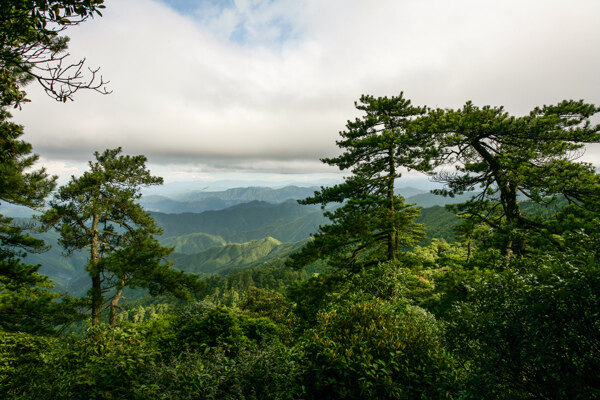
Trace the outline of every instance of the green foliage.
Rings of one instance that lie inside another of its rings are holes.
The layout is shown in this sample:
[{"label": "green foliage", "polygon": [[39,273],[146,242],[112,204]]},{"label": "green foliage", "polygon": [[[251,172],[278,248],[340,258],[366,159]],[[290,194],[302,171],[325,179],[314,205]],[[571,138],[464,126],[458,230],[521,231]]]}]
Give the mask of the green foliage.
[{"label": "green foliage", "polygon": [[93,325],[100,323],[100,315],[104,300],[103,292],[114,288],[115,292],[110,303],[110,314],[111,326],[115,323],[116,311],[124,286],[149,288],[152,294],[167,291],[181,297],[189,296],[189,291],[198,289],[195,278],[170,269],[164,259],[171,253],[172,249],[161,246],[153,235],[161,232],[150,215],[136,202],[140,197],[140,187],[161,184],[162,178],[152,176],[145,166],[146,156],[121,156],[121,147],[95,154],[96,161],[88,163],[90,169],[78,178],[73,177],[67,185],[61,187],[50,204],[51,208],[40,218],[48,226],[55,226],[61,235],[60,244],[68,251],[88,249],[90,253],[88,271],[92,280],[92,287],[90,291]]},{"label": "green foliage", "polygon": [[125,321],[133,323],[141,323],[157,319],[163,317],[168,314],[171,313],[175,306],[174,304],[167,302],[167,300],[163,298],[160,303],[143,305],[142,301],[131,304],[131,303],[124,306],[122,311],[116,316],[117,323],[125,322]]},{"label": "green foliage", "polygon": [[554,256],[542,256],[523,261],[510,270],[488,275],[483,279],[471,280],[470,289],[463,300],[455,303],[448,317],[449,326],[448,341],[468,372],[468,381],[464,398],[483,399],[517,398],[522,399],[555,398],[584,399],[600,398],[600,296],[600,270],[597,264],[575,256],[561,254]]},{"label": "green foliage", "polygon": [[204,281],[207,286],[207,293],[204,298],[216,304],[231,306],[236,306],[241,299],[243,293],[254,287],[261,289],[274,290],[282,292],[290,285],[307,279],[308,275],[307,272],[294,270],[283,265],[283,261],[279,260],[275,260],[269,262],[262,266],[245,270],[232,272],[224,276],[219,275],[205,278]]},{"label": "green foliage", "polygon": [[177,353],[184,349],[188,349],[192,351],[203,350],[213,347],[218,347],[233,355],[253,344],[261,343],[276,338],[278,331],[277,326],[267,318],[256,318],[242,315],[224,307],[214,307],[205,303],[196,303],[186,307],[175,316],[171,324],[174,335],[174,339],[167,344],[172,353]]},{"label": "green foliage", "polygon": [[300,399],[305,398],[302,386],[299,384],[301,368],[295,360],[294,351],[274,342],[270,342],[259,347],[253,346],[243,349],[234,357],[220,349],[199,353],[184,353],[179,357],[145,370],[144,376],[145,384],[136,389],[137,398],[142,399],[180,400],[205,399],[273,400]]},{"label": "green foliage", "polygon": [[92,399],[132,398],[134,390],[139,383],[139,371],[153,364],[156,351],[148,346],[141,332],[134,329],[121,328],[109,329],[105,326],[98,326],[89,330],[82,339],[70,338],[51,342],[52,346],[46,344],[41,352],[32,347],[27,362],[14,371],[4,388],[8,398],[30,399],[49,398]]},{"label": "green foliage", "polygon": [[240,303],[239,308],[253,316],[266,317],[275,322],[283,323],[287,321],[293,306],[290,302],[286,300],[284,296],[276,291],[260,289],[254,287],[247,290],[244,297]]},{"label": "green foliage", "polygon": [[295,335],[299,325],[299,319],[293,312],[295,305],[286,299],[282,294],[272,290],[266,290],[253,287],[247,290],[238,306],[244,313],[252,317],[265,317],[277,324],[278,329],[279,339],[286,344],[293,344],[296,339]]},{"label": "green foliage", "polygon": [[341,287],[337,296],[336,304],[340,304],[362,301],[381,300],[413,305],[419,305],[431,296],[434,288],[429,272],[421,265],[412,260],[413,256],[409,253],[402,256],[400,260],[394,263],[386,262],[370,268],[365,269],[351,278]]},{"label": "green foliage", "polygon": [[30,170],[38,159],[38,155],[32,154],[32,145],[19,139],[24,133],[23,127],[10,121],[11,115],[4,110],[0,109],[0,201],[37,208],[43,206],[44,198],[54,189],[56,177],[50,177],[44,168],[36,170]]},{"label": "green foliage", "polygon": [[286,294],[289,299],[297,304],[294,311],[302,320],[309,324],[314,324],[317,314],[331,303],[331,293],[338,293],[339,289],[346,279],[342,274],[323,273],[314,276],[305,281],[294,283],[287,288]]},{"label": "green foliage", "polygon": [[46,352],[49,347],[56,346],[57,341],[55,338],[51,338],[23,333],[12,333],[0,331],[0,394],[4,398],[11,398],[22,389],[20,380],[26,378],[29,372],[34,373],[39,366],[43,365],[42,354]]},{"label": "green foliage", "polygon": [[421,309],[411,307],[399,309],[391,303],[380,301],[370,301],[352,304],[344,308],[319,314],[316,327],[307,332],[300,344],[303,351],[301,361],[305,367],[304,382],[310,399],[362,399],[366,398],[389,399],[451,398],[456,383],[450,357],[445,353],[440,328],[434,317]]},{"label": "green foliage", "polygon": [[459,212],[465,214],[477,224],[481,223],[493,229],[496,240],[492,244],[506,255],[508,264],[512,253],[523,254],[528,251],[527,237],[530,232],[539,232],[539,225],[535,220],[524,214],[519,203],[520,195],[538,204],[552,203],[560,196],[595,211],[600,197],[600,179],[591,164],[573,162],[574,155],[586,144],[600,141],[600,125],[591,125],[590,120],[600,109],[594,105],[582,101],[565,100],[557,105],[535,108],[529,115],[521,117],[510,116],[502,107],[487,106],[480,108],[469,102],[460,110],[430,110],[427,116],[419,120],[417,131],[437,136],[439,151],[439,160],[456,166],[456,173],[444,171],[436,173],[436,179],[447,184],[447,188],[436,192],[451,196],[478,189],[477,193],[467,202],[454,208]]},{"label": "green foliage", "polygon": [[338,157],[323,159],[324,163],[337,166],[341,170],[351,170],[352,174],[344,183],[327,188],[323,188],[312,197],[302,200],[302,204],[321,204],[322,208],[331,203],[342,204],[337,209],[325,213],[332,223],[320,227],[318,232],[302,251],[292,256],[290,263],[299,269],[319,259],[326,259],[334,269],[360,270],[364,265],[376,264],[381,261],[392,261],[396,259],[399,249],[416,243],[422,234],[422,226],[413,221],[420,214],[418,209],[405,204],[403,197],[395,195],[395,180],[401,176],[400,167],[427,169],[429,165],[429,155],[420,149],[426,147],[426,141],[409,133],[412,119],[424,113],[424,108],[412,106],[410,101],[405,99],[401,96],[376,98],[363,95],[355,107],[365,113],[363,117],[347,123],[347,130],[340,133],[342,139],[336,143],[345,151]]}]

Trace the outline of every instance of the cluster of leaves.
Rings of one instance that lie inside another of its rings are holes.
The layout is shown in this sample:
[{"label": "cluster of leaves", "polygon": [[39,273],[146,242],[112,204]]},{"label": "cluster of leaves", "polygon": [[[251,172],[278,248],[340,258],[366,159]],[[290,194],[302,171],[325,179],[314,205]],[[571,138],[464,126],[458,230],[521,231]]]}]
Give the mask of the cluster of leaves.
[{"label": "cluster of leaves", "polygon": [[600,327],[598,323],[600,315],[600,272],[598,264],[559,255],[522,260],[521,270],[513,269],[489,276],[476,282],[467,296],[459,302],[455,302],[448,316],[448,341],[454,354],[469,365],[468,385],[470,398],[501,398],[509,394],[514,398],[563,398],[578,399],[599,397],[598,373],[600,366]]},{"label": "cluster of leaves", "polygon": [[73,336],[60,339],[33,336],[22,333],[16,334],[3,333],[0,342],[0,392],[4,398],[34,399],[39,398],[107,399],[111,398],[150,399],[222,398],[263,399],[300,398],[302,389],[294,377],[299,368],[291,348],[283,346],[277,339],[277,326],[265,318],[256,318],[204,303],[200,303],[142,324],[127,324],[114,328],[103,325],[90,328],[82,337]]},{"label": "cluster of leaves", "polygon": [[78,24],[95,15],[101,15],[100,10],[104,8],[103,0],[12,0],[0,3],[0,79],[0,107],[12,106],[17,107],[28,101],[23,86],[30,81],[36,80],[49,96],[59,101],[72,100],[75,92],[81,89],[91,89],[104,93],[108,92],[101,77],[96,77],[98,70],[89,70],[89,77],[83,70],[85,59],[69,64],[67,51],[68,37],[60,35],[65,29]]},{"label": "cluster of leaves", "polygon": [[422,309],[411,307],[396,307],[391,303],[380,300],[351,303],[345,307],[318,314],[315,328],[310,329],[301,343],[303,350],[302,359],[307,371],[305,378],[308,391],[312,398],[331,399],[357,399],[361,398],[396,399],[432,399],[447,398],[455,389],[451,359],[444,351],[439,324],[434,317]]}]

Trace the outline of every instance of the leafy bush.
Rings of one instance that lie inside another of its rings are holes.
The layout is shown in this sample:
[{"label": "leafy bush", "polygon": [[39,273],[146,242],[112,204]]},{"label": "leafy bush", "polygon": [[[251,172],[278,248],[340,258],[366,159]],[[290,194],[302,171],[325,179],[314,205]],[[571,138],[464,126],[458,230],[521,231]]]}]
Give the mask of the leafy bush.
[{"label": "leafy bush", "polygon": [[311,329],[300,344],[303,351],[301,359],[305,368],[304,383],[311,398],[320,399],[405,399],[446,398],[451,396],[455,379],[450,359],[444,350],[439,325],[433,316],[420,308],[412,307],[397,307],[391,303],[378,300],[372,300],[349,305],[344,308],[318,314],[316,327]]},{"label": "leafy bush", "polygon": [[209,304],[202,302],[186,308],[173,319],[172,328],[174,335],[173,341],[166,346],[171,355],[175,355],[185,349],[192,351],[218,347],[229,353],[235,354],[239,350],[264,341],[275,339],[278,332],[277,326],[267,318],[255,318],[238,314],[231,310],[221,306],[213,307]]},{"label": "leafy bush", "polygon": [[233,357],[226,349],[219,348],[207,349],[202,352],[186,352],[159,365],[153,366],[147,370],[144,379],[147,383],[136,389],[136,398],[143,399],[179,400],[196,399],[237,399],[241,400],[298,399],[304,398],[303,390],[299,382],[300,369],[295,361],[291,350],[275,342],[252,345],[241,350]]},{"label": "leafy bush", "polygon": [[486,272],[485,279],[473,280],[464,300],[456,303],[449,315],[448,343],[452,343],[453,351],[469,369],[469,380],[464,397],[475,399],[528,399],[551,398],[586,399],[600,398],[600,266],[593,260],[587,261],[564,255],[542,256],[520,261],[517,268],[496,273]]},{"label": "leafy bush", "polygon": [[57,345],[57,339],[23,333],[12,333],[0,331],[0,397],[5,398],[11,398],[18,397],[22,392],[27,390],[27,386],[29,382],[29,376],[36,374],[36,370],[44,365],[44,354],[52,347]]},{"label": "leafy bush", "polygon": [[12,398],[27,399],[102,399],[131,398],[135,387],[139,385],[139,372],[154,364],[157,352],[148,346],[141,332],[130,328],[111,328],[101,325],[88,330],[84,338],[65,338],[61,341],[53,341],[51,346],[47,346],[34,361],[15,370],[12,379],[18,386],[13,384]]}]

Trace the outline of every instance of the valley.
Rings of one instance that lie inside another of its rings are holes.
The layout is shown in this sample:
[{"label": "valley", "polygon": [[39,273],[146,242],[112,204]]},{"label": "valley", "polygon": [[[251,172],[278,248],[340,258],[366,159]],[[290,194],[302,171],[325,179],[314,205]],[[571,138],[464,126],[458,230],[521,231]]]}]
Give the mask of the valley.
[{"label": "valley", "polygon": [[[296,201],[313,194],[317,187],[288,186],[277,189],[266,187],[235,188],[216,192],[193,191],[170,197],[152,195],[144,196],[140,202],[163,230],[163,234],[158,237],[160,244],[175,248],[169,259],[176,269],[204,276],[217,274],[225,275],[234,271],[257,267],[269,262],[285,259],[290,254],[300,249],[320,225],[328,224],[328,220],[319,207],[299,205]],[[51,247],[45,252],[28,254],[25,260],[33,264],[43,264],[39,272],[51,278],[57,291],[66,291],[75,296],[84,296],[91,285],[85,267],[88,257],[81,251],[65,256],[58,245],[58,233],[54,231],[35,233]],[[455,215],[445,209],[443,205],[460,199],[444,198],[419,189],[409,187],[397,189],[398,193],[405,195],[407,204],[430,205],[423,208],[417,221],[427,226],[425,243],[434,238],[453,240],[453,227],[459,222]]]}]

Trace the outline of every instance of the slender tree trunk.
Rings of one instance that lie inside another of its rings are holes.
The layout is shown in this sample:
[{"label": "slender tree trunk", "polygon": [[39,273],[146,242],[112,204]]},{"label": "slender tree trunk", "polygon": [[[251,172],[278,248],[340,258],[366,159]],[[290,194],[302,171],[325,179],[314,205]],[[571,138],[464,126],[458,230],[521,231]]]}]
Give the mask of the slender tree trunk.
[{"label": "slender tree trunk", "polygon": [[472,239],[470,235],[467,239],[467,254],[466,263],[467,265],[470,263],[471,257],[471,253]]},{"label": "slender tree trunk", "polygon": [[99,215],[94,213],[92,221],[92,236],[90,252],[91,252],[91,258],[90,273],[92,280],[92,287],[90,291],[91,301],[92,325],[94,326],[99,324],[101,319],[101,311],[103,303],[103,299],[101,287],[101,279],[99,265],[100,258],[99,251],[99,235],[98,231]]},{"label": "slender tree trunk", "polygon": [[509,241],[506,247],[505,252],[505,267],[507,270],[510,266],[513,253],[513,242],[511,241]]},{"label": "slender tree trunk", "polygon": [[481,143],[477,142],[471,142],[473,147],[490,167],[492,171],[492,174],[500,192],[500,201],[503,208],[507,223],[508,229],[506,233],[508,235],[503,246],[502,251],[507,260],[507,266],[510,262],[511,254],[521,254],[524,246],[523,240],[519,239],[516,241],[510,237],[512,230],[522,225],[522,214],[517,199],[517,188],[504,171],[505,169],[500,163],[495,156],[485,149]]},{"label": "slender tree trunk", "polygon": [[[390,215],[391,219],[395,217],[395,198],[394,191],[395,169],[394,150],[391,146],[388,151],[389,180],[388,183],[388,193],[387,193]],[[398,228],[394,221],[391,225],[388,237],[387,252],[388,252],[387,259],[392,262],[396,260],[397,254],[397,242]]]},{"label": "slender tree trunk", "polygon": [[109,321],[110,326],[113,327],[116,325],[116,319],[118,304],[122,296],[123,290],[126,282],[122,279],[117,284],[116,292],[112,299],[110,304]]}]

